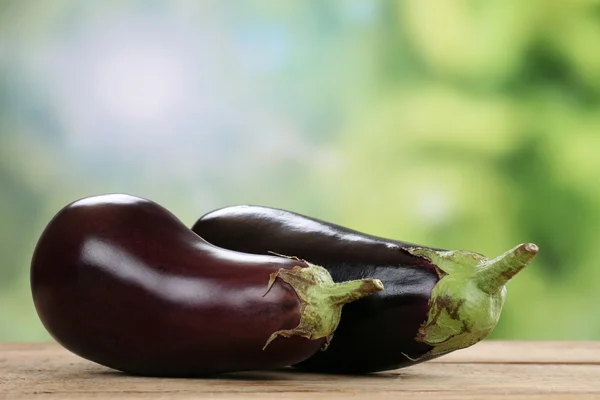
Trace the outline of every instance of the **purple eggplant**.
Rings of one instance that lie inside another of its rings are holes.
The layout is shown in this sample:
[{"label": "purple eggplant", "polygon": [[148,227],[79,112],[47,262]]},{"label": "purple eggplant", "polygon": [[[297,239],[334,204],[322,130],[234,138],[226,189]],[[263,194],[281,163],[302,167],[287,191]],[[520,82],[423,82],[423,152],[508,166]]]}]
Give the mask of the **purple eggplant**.
[{"label": "purple eggplant", "polygon": [[67,349],[86,359],[128,373],[155,376],[194,376],[227,372],[281,367],[300,362],[328,344],[338,323],[343,304],[383,289],[380,281],[369,279],[334,284],[326,269],[293,259],[246,254],[220,248],[206,242],[165,209],[151,201],[127,195],[104,195],[79,200],[62,209],[47,226],[37,244],[31,266],[31,288],[36,309],[42,322],[52,336]]},{"label": "purple eggplant", "polygon": [[214,211],[202,216],[191,229],[208,241],[218,246],[246,253],[261,254],[275,253],[299,258],[322,266],[328,270],[335,281],[339,282],[351,279],[376,278],[383,282],[385,290],[344,307],[341,322],[328,351],[317,354],[294,366],[309,371],[345,373],[361,373],[395,369],[431,359],[472,345],[486,337],[497,324],[506,294],[505,284],[534,258],[538,250],[537,246],[530,243],[522,244],[491,260],[480,254],[463,250],[450,251],[372,236],[337,225],[284,210],[257,206],[233,206]]}]

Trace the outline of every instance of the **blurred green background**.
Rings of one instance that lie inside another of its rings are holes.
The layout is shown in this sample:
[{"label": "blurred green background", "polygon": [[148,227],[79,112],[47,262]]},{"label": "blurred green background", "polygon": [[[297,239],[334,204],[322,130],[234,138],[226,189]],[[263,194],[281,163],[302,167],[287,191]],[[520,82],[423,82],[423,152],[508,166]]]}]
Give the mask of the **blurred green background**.
[{"label": "blurred green background", "polygon": [[508,285],[508,299],[494,338],[521,339],[600,339],[599,233],[600,215],[600,0],[447,0],[375,1],[371,0],[307,1],[158,1],[0,0],[0,341],[33,341],[49,339],[33,308],[29,288],[29,263],[36,241],[50,218],[68,202],[92,194],[123,192],[149,198],[167,207],[189,226],[205,212],[223,206],[244,203],[268,205],[293,210],[373,234],[444,248],[462,248],[496,256],[520,242],[533,241],[542,248],[536,261]]}]

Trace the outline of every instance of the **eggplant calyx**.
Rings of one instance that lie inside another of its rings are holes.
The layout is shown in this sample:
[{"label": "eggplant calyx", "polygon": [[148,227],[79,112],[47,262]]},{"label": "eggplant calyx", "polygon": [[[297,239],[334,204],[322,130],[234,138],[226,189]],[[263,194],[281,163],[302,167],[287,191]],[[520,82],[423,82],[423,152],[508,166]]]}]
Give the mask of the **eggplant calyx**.
[{"label": "eggplant calyx", "polygon": [[420,326],[415,340],[431,345],[432,349],[421,358],[441,355],[473,345],[488,336],[497,324],[506,296],[506,283],[533,260],[538,251],[538,247],[530,242],[517,246],[498,257],[491,260],[480,254],[463,250],[441,251],[418,247],[407,248],[407,251],[413,255],[426,258],[437,267],[441,278],[432,289],[427,320]]},{"label": "eggplant calyx", "polygon": [[294,329],[277,331],[272,334],[264,345],[263,350],[278,336],[288,337],[299,336],[314,340],[326,338],[325,344],[321,350],[326,350],[340,321],[343,305],[384,289],[382,282],[378,279],[369,279],[357,280],[335,283],[329,273],[325,268],[305,262],[309,267],[296,266],[291,269],[280,269],[271,274],[265,295],[268,293],[278,278],[289,284],[295,291],[301,303],[300,322]]}]

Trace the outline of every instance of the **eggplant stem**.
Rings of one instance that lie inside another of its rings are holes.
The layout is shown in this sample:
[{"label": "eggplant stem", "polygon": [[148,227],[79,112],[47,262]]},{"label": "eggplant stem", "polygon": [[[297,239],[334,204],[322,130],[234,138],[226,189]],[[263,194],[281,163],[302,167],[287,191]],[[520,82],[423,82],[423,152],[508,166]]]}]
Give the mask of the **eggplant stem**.
[{"label": "eggplant stem", "polygon": [[329,301],[335,304],[343,304],[357,300],[371,293],[384,290],[384,287],[382,283],[379,279],[364,279],[360,280],[356,280],[343,282],[324,288],[324,292],[330,296],[328,300]]},{"label": "eggplant stem", "polygon": [[526,243],[517,246],[498,257],[485,264],[481,270],[476,273],[476,282],[480,289],[487,293],[492,294],[500,291],[509,280],[513,278],[516,274],[529,264],[536,255],[539,250],[538,246],[532,243]]},{"label": "eggplant stem", "polygon": [[265,296],[278,278],[290,285],[294,290],[301,303],[300,320],[298,324],[294,329],[282,330],[272,333],[265,343],[263,350],[278,336],[288,337],[299,336],[312,340],[325,338],[325,344],[321,350],[325,350],[329,344],[339,323],[343,305],[384,289],[383,285],[379,279],[367,279],[335,283],[327,270],[319,266],[308,263],[308,267],[295,266],[291,269],[281,269],[271,274]]},{"label": "eggplant stem", "polygon": [[506,283],[534,259],[539,249],[535,244],[525,243],[517,246],[498,257],[491,260],[480,254],[463,250],[442,251],[419,247],[406,248],[410,254],[427,259],[443,273],[431,292],[427,317],[420,327],[414,340],[433,346],[424,356],[439,356],[449,352],[471,346],[488,336],[497,325],[506,295]]}]

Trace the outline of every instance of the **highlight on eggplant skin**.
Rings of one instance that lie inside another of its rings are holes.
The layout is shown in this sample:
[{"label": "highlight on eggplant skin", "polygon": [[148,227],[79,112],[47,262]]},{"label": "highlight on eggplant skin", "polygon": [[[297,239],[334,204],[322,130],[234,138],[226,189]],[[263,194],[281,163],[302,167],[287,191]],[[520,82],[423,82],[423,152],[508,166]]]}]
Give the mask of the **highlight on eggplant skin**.
[{"label": "highlight on eggplant skin", "polygon": [[89,197],[69,204],[51,220],[38,241],[31,264],[31,290],[37,313],[49,333],[65,348],[82,357],[105,366],[133,374],[156,376],[194,376],[227,372],[283,367],[304,360],[325,346],[335,331],[343,304],[382,289],[381,282],[370,279],[335,284],[326,269],[298,260],[269,255],[263,256],[241,253],[216,247],[200,238],[168,211],[154,202],[129,195],[114,194]]},{"label": "highlight on eggplant skin", "polygon": [[307,371],[342,373],[364,373],[407,367],[472,345],[488,336],[497,324],[506,295],[506,283],[532,260],[538,252],[537,246],[531,243],[521,244],[492,260],[478,253],[462,250],[447,250],[373,236],[331,223],[281,209],[258,206],[241,205],[223,208],[206,214],[195,223],[192,230],[209,242],[221,247],[253,254],[268,254],[272,252],[294,256],[325,267],[336,281],[368,277],[380,279],[385,286],[385,290],[345,306],[339,326],[328,350],[317,354],[294,366]]}]

